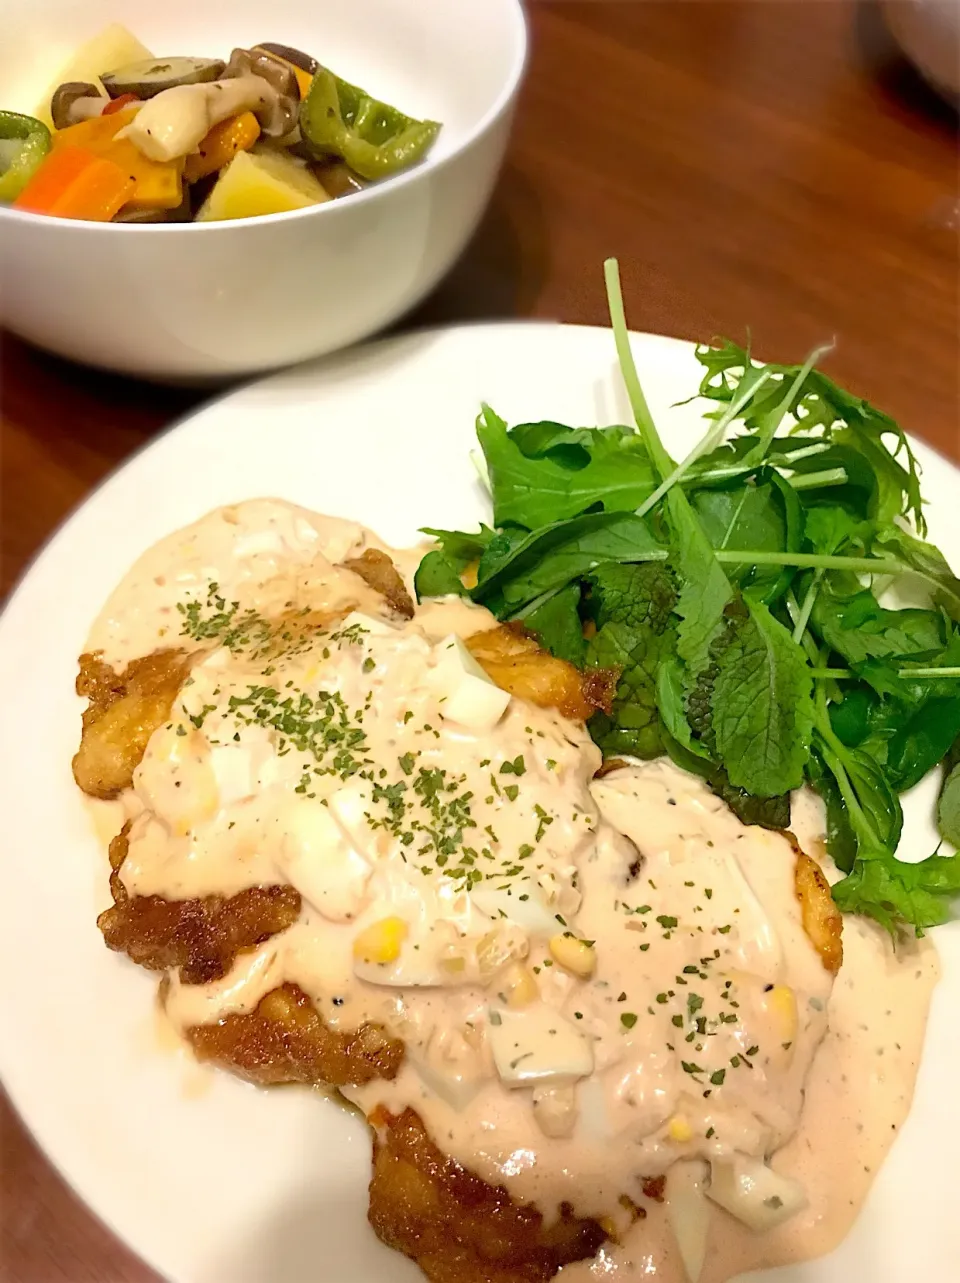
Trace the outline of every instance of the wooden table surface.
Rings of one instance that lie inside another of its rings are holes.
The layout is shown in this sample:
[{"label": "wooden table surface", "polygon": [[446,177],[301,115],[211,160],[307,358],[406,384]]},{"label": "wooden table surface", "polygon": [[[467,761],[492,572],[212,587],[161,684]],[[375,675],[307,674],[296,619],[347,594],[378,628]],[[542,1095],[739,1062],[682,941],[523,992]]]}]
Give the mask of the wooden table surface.
[{"label": "wooden table surface", "polygon": [[[605,255],[619,255],[633,326],[694,339],[752,333],[755,352],[795,362],[827,337],[837,339],[828,367],[838,380],[893,414],[906,428],[960,459],[960,390],[958,386],[958,236],[960,229],[956,118],[894,55],[873,7],[841,0],[543,0],[532,5],[532,59],[513,143],[488,216],[460,265],[411,321],[420,324],[490,317],[532,316],[603,325],[606,319],[600,264]],[[6,592],[53,529],[105,473],[202,398],[197,392],[159,388],[72,367],[9,338],[3,343],[0,388],[2,488],[0,512],[0,591]],[[19,1283],[146,1283],[157,1278],[91,1216],[40,1154],[8,1105],[1,1106],[0,1280]]]}]

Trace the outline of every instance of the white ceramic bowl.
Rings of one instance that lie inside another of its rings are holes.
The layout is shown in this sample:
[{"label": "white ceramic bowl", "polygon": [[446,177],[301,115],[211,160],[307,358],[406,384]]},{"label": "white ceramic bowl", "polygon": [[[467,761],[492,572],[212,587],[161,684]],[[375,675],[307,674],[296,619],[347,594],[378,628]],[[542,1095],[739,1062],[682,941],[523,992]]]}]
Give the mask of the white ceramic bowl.
[{"label": "white ceramic bowl", "polygon": [[63,356],[109,369],[160,379],[204,379],[252,373],[330,352],[378,331],[422,299],[458,257],[483,214],[501,163],[525,62],[526,32],[520,0],[273,0],[125,0],[10,0],[0,44],[0,107],[29,112],[74,48],[112,22],[122,22],[158,56],[178,53],[228,57],[231,48],[269,39],[302,48],[346,78],[414,116],[441,120],[445,128],[424,164],[359,195],[290,214],[211,224],[121,226],[43,217],[0,208],[0,321],[18,335]]},{"label": "white ceramic bowl", "polygon": [[960,0],[883,0],[883,6],[889,28],[905,54],[929,83],[943,95],[956,101],[960,96]]}]

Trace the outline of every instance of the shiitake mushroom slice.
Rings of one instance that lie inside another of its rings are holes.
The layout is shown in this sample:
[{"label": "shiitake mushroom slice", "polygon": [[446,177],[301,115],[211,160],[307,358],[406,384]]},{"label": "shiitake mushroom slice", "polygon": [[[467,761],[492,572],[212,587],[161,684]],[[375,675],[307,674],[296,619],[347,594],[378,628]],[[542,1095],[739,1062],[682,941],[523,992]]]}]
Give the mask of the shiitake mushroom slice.
[{"label": "shiitake mushroom slice", "polygon": [[55,129],[64,129],[75,122],[70,111],[76,103],[83,99],[100,99],[101,109],[106,102],[97,86],[89,82],[65,82],[58,86],[52,97],[50,111]]}]

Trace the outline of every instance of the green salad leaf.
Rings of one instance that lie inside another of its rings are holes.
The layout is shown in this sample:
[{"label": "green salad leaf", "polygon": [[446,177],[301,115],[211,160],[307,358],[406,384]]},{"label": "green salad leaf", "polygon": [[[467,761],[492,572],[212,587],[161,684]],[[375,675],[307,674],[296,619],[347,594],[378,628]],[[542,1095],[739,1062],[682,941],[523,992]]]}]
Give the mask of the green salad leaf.
[{"label": "green salad leaf", "polygon": [[486,463],[497,526],[516,524],[532,529],[572,518],[596,506],[607,512],[633,512],[653,489],[655,478],[647,452],[635,429],[619,428],[579,430],[552,423],[524,424],[511,429],[486,405],[477,420],[477,435]]},{"label": "green salad leaf", "polygon": [[645,521],[633,514],[600,512],[553,523],[533,532],[526,532],[517,527],[508,527],[489,543],[479,563],[477,585],[472,594],[474,599],[488,605],[493,602],[513,615],[542,595],[587,575],[602,564],[665,559],[666,551],[652,535]]},{"label": "green salad leaf", "polygon": [[805,656],[786,628],[771,615],[766,605],[746,597],[747,614],[733,622],[717,660],[717,673],[712,692],[712,725],[720,760],[725,764],[731,784],[759,797],[774,797],[801,786],[809,754],[813,723],[812,681]]},{"label": "green salad leaf", "polygon": [[[748,429],[762,430],[766,420],[784,401],[784,393],[789,391],[784,410],[796,420],[799,430],[806,434],[819,431],[825,439],[861,453],[879,480],[871,515],[882,522],[903,514],[912,519],[921,535],[926,533],[920,489],[920,470],[905,433],[895,421],[868,402],[843,390],[818,369],[770,364],[762,367],[770,373],[770,380],[741,416]],[[701,396],[726,404],[733,400],[743,376],[756,367],[747,350],[725,339],[718,347],[699,346],[696,353],[705,370],[699,390]]]},{"label": "green salad leaf", "polygon": [[865,849],[859,853],[852,873],[833,888],[834,901],[843,912],[864,913],[894,933],[901,924],[911,924],[921,935],[924,930],[945,923],[951,916],[951,901],[960,895],[960,858],[931,856],[917,863],[909,863],[890,858],[889,852],[882,849]]},{"label": "green salad leaf", "polygon": [[[652,416],[634,360],[615,261],[604,267],[614,342],[635,424],[587,429],[547,420],[510,425],[485,404],[475,424],[492,500],[493,525],[474,532],[426,529],[437,545],[423,557],[414,581],[419,598],[458,593],[527,628],[546,650],[578,667],[614,670],[619,675],[611,707],[590,719],[589,731],[606,756],[668,757],[705,781],[745,823],[788,828],[791,791],[808,782],[824,801],[828,849],[842,875],[834,894],[842,909],[872,917],[890,931],[923,930],[944,920],[960,890],[960,856],[940,853],[912,865],[897,859],[903,821],[900,795],[940,765],[943,774],[937,812],[941,835],[955,846],[960,838],[960,580],[926,534],[918,462],[900,425],[869,402],[840,388],[817,367],[823,348],[796,366],[756,363],[748,349],[727,340],[696,349],[702,372],[696,395],[707,403],[704,437],[676,463]],[[898,603],[886,598],[890,585],[907,590]]]},{"label": "green salad leaf", "polygon": [[580,613],[581,589],[579,583],[574,582],[566,585],[534,606],[529,612],[520,616],[523,623],[536,637],[540,645],[556,656],[582,668],[588,651]]},{"label": "green salad leaf", "polygon": [[938,800],[937,815],[939,828],[943,837],[955,847],[960,847],[960,738],[958,738],[944,760],[943,767],[943,779]]},{"label": "green salad leaf", "polygon": [[658,665],[676,648],[676,625],[673,614],[677,590],[671,573],[664,564],[647,564],[603,566],[588,577],[590,599],[595,605],[596,633],[587,646],[587,663],[593,667],[619,669],[620,677],[610,714],[597,713],[589,724],[593,738],[607,754],[653,758],[663,754],[656,690]]}]

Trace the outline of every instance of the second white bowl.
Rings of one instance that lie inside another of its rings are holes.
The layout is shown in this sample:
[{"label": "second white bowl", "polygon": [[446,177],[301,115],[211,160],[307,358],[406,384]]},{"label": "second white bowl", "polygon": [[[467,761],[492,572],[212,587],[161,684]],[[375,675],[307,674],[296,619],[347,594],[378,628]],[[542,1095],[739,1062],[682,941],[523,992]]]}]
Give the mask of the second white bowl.
[{"label": "second white bowl", "polygon": [[270,39],[305,49],[345,78],[416,116],[442,120],[444,127],[432,153],[423,165],[358,195],[294,213],[232,222],[177,225],[113,225],[43,217],[0,207],[0,321],[16,334],[58,354],[104,368],[159,379],[220,378],[252,373],[324,354],[373,334],[411,308],[439,281],[463,249],[484,211],[501,164],[525,62],[527,33],[519,0],[428,0],[345,0],[310,6],[299,0],[233,0],[229,6],[195,0],[168,0],[157,6],[138,0],[91,0],[81,8],[68,0],[20,0],[21,11],[5,16],[5,37],[0,54],[0,107],[28,112],[72,50],[110,22],[122,22],[158,55],[187,54],[228,57],[231,48]]}]

